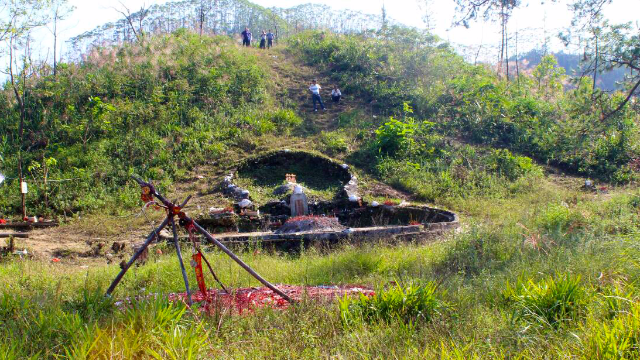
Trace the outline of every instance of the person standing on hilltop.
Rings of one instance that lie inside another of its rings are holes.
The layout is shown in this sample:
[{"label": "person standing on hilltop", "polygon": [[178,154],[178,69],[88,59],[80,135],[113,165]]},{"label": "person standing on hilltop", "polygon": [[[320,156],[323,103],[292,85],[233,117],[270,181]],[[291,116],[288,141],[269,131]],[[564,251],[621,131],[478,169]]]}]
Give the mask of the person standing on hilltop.
[{"label": "person standing on hilltop", "polygon": [[241,34],[243,41],[243,46],[247,46],[248,47],[251,45],[252,35],[251,31],[247,28],[249,27],[245,27],[245,29]]},{"label": "person standing on hilltop", "polygon": [[265,49],[266,47],[267,34],[266,33],[263,29],[261,35],[260,48],[261,49]]},{"label": "person standing on hilltop", "polygon": [[267,40],[267,48],[271,48],[273,45],[274,34],[273,34],[271,30],[268,30],[270,31],[266,34]]},{"label": "person standing on hilltop", "polygon": [[317,113],[317,104],[318,102],[321,106],[322,110],[326,110],[321,98],[320,95],[321,86],[318,84],[316,79],[314,79],[311,84],[312,85],[308,88],[312,94],[312,99],[315,113],[316,111]]}]

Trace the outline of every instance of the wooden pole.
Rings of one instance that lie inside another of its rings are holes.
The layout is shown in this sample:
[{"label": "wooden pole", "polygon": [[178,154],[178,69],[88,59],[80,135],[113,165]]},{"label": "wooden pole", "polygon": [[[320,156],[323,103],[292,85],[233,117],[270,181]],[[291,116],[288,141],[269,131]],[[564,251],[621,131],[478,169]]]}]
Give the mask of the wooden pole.
[{"label": "wooden pole", "polygon": [[179,243],[177,230],[174,218],[172,215],[170,221],[172,226],[173,234],[173,239],[176,250],[177,255],[180,265],[182,274],[186,289],[188,305],[192,305],[192,299],[188,279],[183,261],[181,254],[181,251]]},{"label": "wooden pole", "polygon": [[217,246],[250,274],[264,285],[279,295],[290,303],[293,303],[293,300],[287,295],[272,284],[263,278],[250,267],[240,259],[236,255],[217,240],[198,224],[193,220],[193,224],[198,231],[206,238]]},{"label": "wooden pole", "polygon": [[219,284],[226,293],[230,294],[230,293],[218,278],[214,271],[213,271],[212,267],[209,262],[201,251],[198,252],[201,254],[202,258],[205,262],[209,269],[211,273],[214,278]]},{"label": "wooden pole", "polygon": [[150,233],[142,247],[135,253],[126,265],[120,272],[117,276],[113,281],[108,289],[107,288],[106,296],[110,296],[113,291],[130,267],[135,261],[144,251],[148,246],[154,239],[158,238],[158,233],[169,223],[170,219],[168,216],[159,227],[154,230]]}]

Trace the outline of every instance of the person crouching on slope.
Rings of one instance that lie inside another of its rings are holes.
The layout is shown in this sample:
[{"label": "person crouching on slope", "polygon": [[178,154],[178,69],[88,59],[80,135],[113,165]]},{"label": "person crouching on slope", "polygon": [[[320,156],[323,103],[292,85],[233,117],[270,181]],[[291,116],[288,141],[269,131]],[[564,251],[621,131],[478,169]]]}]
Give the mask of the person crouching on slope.
[{"label": "person crouching on slope", "polygon": [[334,103],[339,103],[341,99],[342,95],[337,85],[334,85],[334,88],[331,93],[331,96]]},{"label": "person crouching on slope", "polygon": [[308,88],[312,94],[312,98],[314,109],[317,113],[317,104],[318,102],[321,106],[322,110],[325,110],[325,107],[320,96],[321,85],[317,84],[317,79],[314,79],[311,84],[312,85]]}]

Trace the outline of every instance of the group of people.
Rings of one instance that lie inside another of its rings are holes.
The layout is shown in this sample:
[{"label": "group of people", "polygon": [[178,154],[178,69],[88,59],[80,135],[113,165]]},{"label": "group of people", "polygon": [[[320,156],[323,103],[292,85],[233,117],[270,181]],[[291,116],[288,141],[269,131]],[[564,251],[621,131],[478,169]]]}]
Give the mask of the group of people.
[{"label": "group of people", "polygon": [[[311,83],[309,90],[311,92],[312,96],[314,111],[317,112],[317,107],[318,103],[321,106],[322,110],[326,110],[325,106],[321,98],[320,93],[321,87],[315,78]],[[337,85],[335,85],[331,92],[331,98],[334,103],[339,103],[342,98],[342,94]]]},{"label": "group of people", "polygon": [[[318,110],[317,105],[319,104],[322,110],[327,110],[320,95],[321,86],[318,83],[316,79],[314,79],[309,88],[310,93],[311,91],[314,110],[316,113]],[[262,30],[260,38],[260,49],[271,48],[273,45],[273,41],[275,37],[271,30],[267,31]],[[241,33],[243,47],[244,46],[250,47],[253,39],[253,35],[247,26]],[[337,104],[342,100],[342,94],[337,85],[335,85],[331,92],[332,101]]]},{"label": "group of people", "polygon": [[[275,36],[270,29],[268,32],[262,30],[260,37],[260,49],[271,48],[273,45],[273,41]],[[241,34],[243,46],[250,47],[253,39],[253,36],[250,30],[246,26],[244,30]]]}]

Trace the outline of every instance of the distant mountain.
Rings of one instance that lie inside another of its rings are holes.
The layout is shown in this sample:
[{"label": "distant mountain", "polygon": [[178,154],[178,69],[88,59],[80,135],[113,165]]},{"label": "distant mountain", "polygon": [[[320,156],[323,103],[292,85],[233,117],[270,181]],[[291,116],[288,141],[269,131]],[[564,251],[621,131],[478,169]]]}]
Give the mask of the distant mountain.
[{"label": "distant mountain", "polygon": [[[580,63],[581,59],[580,55],[561,52],[551,54],[556,57],[559,66],[563,67],[566,71],[566,74],[572,76],[581,76],[582,72]],[[625,73],[623,69],[615,69],[612,71],[597,75],[596,79],[596,84],[600,89],[610,91],[620,89],[620,86],[616,83],[623,80]],[[540,63],[541,60],[544,55],[544,51],[540,49],[535,49],[519,56],[519,63],[524,66],[524,70],[531,70]],[[515,57],[511,57],[510,61],[515,61]],[[592,76],[592,74],[588,74],[588,76]]]}]

